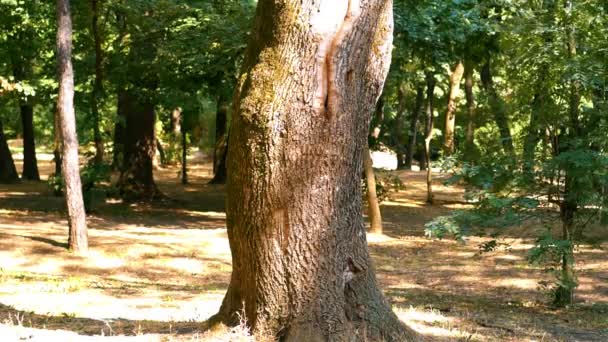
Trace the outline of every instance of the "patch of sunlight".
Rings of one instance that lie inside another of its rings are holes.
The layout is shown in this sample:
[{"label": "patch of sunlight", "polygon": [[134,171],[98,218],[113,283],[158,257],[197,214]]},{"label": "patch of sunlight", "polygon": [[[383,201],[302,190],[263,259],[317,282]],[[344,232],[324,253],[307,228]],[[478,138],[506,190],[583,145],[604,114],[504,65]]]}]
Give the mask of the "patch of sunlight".
[{"label": "patch of sunlight", "polygon": [[473,335],[466,332],[461,331],[453,327],[454,323],[454,318],[445,317],[440,311],[432,309],[430,310],[422,310],[411,307],[409,309],[405,309],[394,308],[394,310],[400,320],[413,329],[422,335],[448,338],[453,339],[462,338],[466,338],[470,339]]},{"label": "patch of sunlight", "polygon": [[32,311],[38,314],[59,316],[66,315],[96,319],[111,319],[122,318],[132,320],[147,320],[168,322],[173,321],[203,321],[218,311],[223,298],[223,293],[199,295],[185,300],[174,298],[164,292],[148,292],[141,295],[131,296],[124,298],[118,298],[104,294],[99,290],[84,290],[76,292],[56,292],[50,297],[47,292],[36,291],[32,291],[27,293],[23,291],[6,296],[0,295],[3,304],[11,306],[18,310]]},{"label": "patch of sunlight", "polygon": [[27,267],[28,272],[47,274],[54,274],[60,270],[63,265],[63,262],[56,259],[48,258],[47,259],[29,267]]},{"label": "patch of sunlight", "polygon": [[1,197],[22,197],[30,195],[39,195],[39,193],[31,193],[12,191],[8,191],[10,192],[4,192],[0,194]]},{"label": "patch of sunlight", "polygon": [[406,289],[426,289],[426,287],[419,284],[411,283],[407,282],[403,282],[396,285],[389,286],[389,288],[394,289],[399,289],[397,290]]},{"label": "patch of sunlight", "polygon": [[367,233],[367,239],[368,243],[382,243],[398,241],[397,239],[388,236],[383,234]]},{"label": "patch of sunlight", "polygon": [[206,212],[194,211],[185,211],[188,215],[196,217],[216,218],[225,219],[226,217],[226,213],[224,212],[218,212],[210,211]]},{"label": "patch of sunlight", "polygon": [[87,263],[91,265],[96,267],[105,269],[112,268],[117,268],[125,265],[124,259],[112,256],[107,255],[98,251],[93,250],[89,252]]},{"label": "patch of sunlight", "polygon": [[460,209],[467,208],[471,207],[471,205],[463,203],[454,203],[452,204],[444,204],[443,207],[450,209]]},{"label": "patch of sunlight", "polygon": [[28,259],[25,257],[18,257],[13,254],[14,253],[8,252],[0,252],[0,266],[2,270],[7,271],[12,269],[16,269],[20,266],[27,263]]},{"label": "patch of sunlight", "polygon": [[581,265],[577,265],[577,267],[581,270],[591,270],[596,269],[600,270],[604,269],[604,270],[608,269],[608,261],[604,262],[586,262]]},{"label": "patch of sunlight", "polygon": [[510,287],[522,289],[535,289],[538,287],[537,280],[533,279],[515,278],[508,279],[492,280],[488,285],[496,287]]},{"label": "patch of sunlight", "polygon": [[174,269],[192,274],[199,274],[204,273],[205,268],[202,262],[189,258],[171,258],[173,259],[159,261],[160,263]]},{"label": "patch of sunlight", "polygon": [[475,256],[476,254],[476,252],[460,252],[448,251],[444,251],[446,252],[442,252],[438,253],[439,255],[449,257],[456,257],[471,258]]},{"label": "patch of sunlight", "polygon": [[445,322],[452,321],[453,319],[446,317],[438,310],[433,309],[427,310],[421,310],[410,306],[408,309],[399,308],[399,307],[393,308],[398,317],[402,320],[423,322],[428,323]]},{"label": "patch of sunlight", "polygon": [[513,254],[509,254],[507,255],[503,255],[495,256],[494,258],[499,260],[514,261],[519,261],[524,259],[520,256],[512,255]]},{"label": "patch of sunlight", "polygon": [[413,208],[422,208],[425,206],[422,202],[418,202],[408,201],[409,202],[395,201],[387,200],[382,202],[383,207],[384,206],[395,206]]}]

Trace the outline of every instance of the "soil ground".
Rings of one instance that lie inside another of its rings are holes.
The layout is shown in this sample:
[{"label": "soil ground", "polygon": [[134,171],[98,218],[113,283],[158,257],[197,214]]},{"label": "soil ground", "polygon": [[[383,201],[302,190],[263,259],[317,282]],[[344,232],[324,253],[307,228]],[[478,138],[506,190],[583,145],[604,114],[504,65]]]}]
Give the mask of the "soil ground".
[{"label": "soil ground", "polygon": [[[94,202],[94,213],[89,216],[90,255],[84,258],[66,252],[67,228],[62,198],[54,197],[45,182],[0,185],[0,341],[26,340],[49,341],[226,341],[247,340],[246,332],[226,329],[204,333],[202,322],[217,311],[229,282],[231,261],[225,226],[224,186],[206,184],[211,177],[211,163],[200,156],[191,160],[189,185],[181,185],[178,176],[179,166],[155,170],[156,182],[169,199],[160,202],[145,204],[130,204],[100,196]],[[479,254],[479,245],[495,238],[471,237],[463,244],[450,240],[435,240],[424,237],[424,224],[435,217],[465,206],[462,188],[442,186],[440,178],[435,183],[436,205],[425,205],[426,188],[424,173],[404,171],[398,173],[406,188],[394,194],[382,206],[385,234],[367,236],[380,283],[400,318],[430,340],[441,341],[608,341],[608,244],[599,227],[593,245],[582,245],[577,250],[578,287],[575,305],[565,309],[552,310],[544,284],[551,284],[554,276],[542,267],[528,265],[527,256],[538,226],[520,227],[499,237],[497,249]],[[52,170],[49,155],[39,155],[39,165],[44,180]]]}]

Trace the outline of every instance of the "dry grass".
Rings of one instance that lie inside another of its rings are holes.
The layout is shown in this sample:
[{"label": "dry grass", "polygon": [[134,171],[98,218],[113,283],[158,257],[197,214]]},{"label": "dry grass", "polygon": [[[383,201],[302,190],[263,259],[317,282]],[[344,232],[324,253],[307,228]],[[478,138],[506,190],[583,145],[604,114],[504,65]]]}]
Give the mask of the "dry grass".
[{"label": "dry grass", "polygon": [[[205,185],[211,174],[209,162],[198,163],[194,159],[190,178],[193,184],[181,186],[175,168],[157,170],[156,175],[160,188],[172,199],[163,203],[131,205],[114,200],[98,201],[95,212],[89,219],[91,254],[87,257],[72,256],[65,249],[67,234],[61,199],[52,197],[44,183],[25,183],[0,187],[0,341],[11,341],[32,336],[41,341],[137,340],[146,341],[253,341],[244,324],[236,328],[219,327],[204,332],[202,323],[218,309],[229,281],[231,262],[225,227],[223,187]],[[464,206],[461,189],[436,184],[437,206],[425,205],[424,175],[418,172],[402,172],[401,176],[407,188],[382,206],[386,235],[369,235],[370,249],[375,262],[380,283],[400,318],[419,332],[438,341],[608,341],[608,261],[605,242],[601,249],[582,245],[577,254],[580,286],[575,307],[562,310],[550,310],[545,292],[538,290],[539,281],[551,281],[551,275],[526,263],[526,255],[532,241],[511,237],[501,238],[498,250],[479,255],[478,245],[490,239],[477,237],[462,245],[452,241],[432,241],[423,237],[423,225],[434,217]],[[46,175],[53,169],[49,161],[41,161],[41,174]]]}]

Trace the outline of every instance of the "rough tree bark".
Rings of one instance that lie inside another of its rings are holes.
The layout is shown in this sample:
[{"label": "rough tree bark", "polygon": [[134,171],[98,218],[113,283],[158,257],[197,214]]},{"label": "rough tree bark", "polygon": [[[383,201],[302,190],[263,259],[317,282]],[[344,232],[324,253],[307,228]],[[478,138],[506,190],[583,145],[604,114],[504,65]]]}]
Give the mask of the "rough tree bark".
[{"label": "rough tree bark", "polygon": [[417,90],[417,94],[414,107],[411,118],[410,123],[409,137],[407,153],[405,163],[405,167],[411,169],[414,156],[416,151],[417,131],[418,133],[417,127],[418,121],[424,105],[424,87],[418,85]]},{"label": "rough tree bark", "polygon": [[98,20],[99,22],[99,0],[91,0],[92,20],[91,24],[92,34],[94,40],[95,54],[95,75],[93,89],[91,95],[91,109],[93,121],[93,127],[95,150],[94,162],[102,164],[104,156],[104,147],[100,126],[101,122],[98,103],[103,94],[103,58],[102,39],[100,34]]},{"label": "rough tree bark", "polygon": [[381,211],[376,191],[376,186],[375,173],[373,167],[373,162],[369,148],[364,151],[363,162],[367,188],[368,215],[370,223],[370,233],[382,234],[383,232]]},{"label": "rough tree bark", "polygon": [[433,137],[434,121],[434,92],[436,85],[436,81],[432,73],[427,73],[426,78],[427,87],[426,104],[425,138],[424,143],[424,153],[426,169],[427,193],[427,203],[432,204],[434,203],[434,198],[432,186],[432,175],[431,152],[431,142]]},{"label": "rough tree bark", "polygon": [[2,120],[0,117],[0,183],[14,183],[19,181],[19,177],[16,169],[12,155],[10,151],[6,137],[4,132]]},{"label": "rough tree bark", "polygon": [[333,1],[259,0],[255,26],[237,86],[228,156],[227,223],[233,262],[231,282],[219,313],[211,320],[234,324],[238,322],[238,312],[242,313],[258,339],[267,336],[285,341],[405,341],[415,339],[415,334],[400,323],[379,289],[368,250],[362,217],[360,178],[371,116],[389,68],[392,36],[392,2],[388,0]]},{"label": "rough tree bark", "polygon": [[482,84],[488,96],[490,109],[494,117],[496,123],[499,129],[501,142],[504,151],[508,154],[512,155],[514,152],[513,140],[508,123],[508,118],[505,104],[499,95],[494,84],[491,63],[491,57],[488,57],[486,62],[482,68],[480,75]]},{"label": "rough tree bark", "polygon": [[473,64],[470,60],[466,60],[465,63],[464,73],[465,83],[465,91],[467,110],[467,123],[465,143],[464,159],[470,162],[475,159],[476,149],[475,143],[474,141],[476,125],[476,104],[473,90],[474,82],[474,68]]},{"label": "rough tree bark", "polygon": [[454,140],[455,132],[456,110],[461,81],[464,73],[464,67],[463,63],[459,61],[453,69],[449,79],[449,89],[447,109],[445,118],[444,135],[444,145],[443,147],[445,155],[452,155],[455,151],[455,144]]},{"label": "rough tree bark", "polygon": [[59,92],[57,104],[63,140],[62,175],[64,179],[66,190],[65,196],[68,215],[69,234],[68,243],[68,249],[81,254],[88,252],[88,241],[86,220],[79,169],[78,144],[75,115],[73,102],[74,94],[74,77],[71,59],[72,41],[72,25],[69,0],[57,0],[57,17],[58,21],[57,42],[58,73],[59,79]]},{"label": "rough tree bark", "polygon": [[153,163],[156,150],[155,127],[156,118],[154,106],[149,99],[139,97],[127,90],[124,95],[123,101],[125,120],[125,129],[123,150],[123,158],[118,186],[122,197],[127,200],[151,200],[161,196],[160,192],[156,186],[153,175]]}]

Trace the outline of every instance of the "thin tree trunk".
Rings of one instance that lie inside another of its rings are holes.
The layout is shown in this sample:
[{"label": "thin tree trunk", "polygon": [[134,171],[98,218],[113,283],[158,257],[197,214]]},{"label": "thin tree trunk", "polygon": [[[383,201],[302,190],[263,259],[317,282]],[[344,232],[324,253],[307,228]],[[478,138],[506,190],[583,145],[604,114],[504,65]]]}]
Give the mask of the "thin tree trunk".
[{"label": "thin tree trunk", "polygon": [[[575,230],[575,216],[579,206],[578,191],[576,187],[576,176],[572,174],[572,166],[566,166],[564,169],[564,190],[562,203],[560,205],[560,211],[562,223],[562,240],[569,243],[567,249],[562,252],[562,264],[561,275],[555,293],[554,304],[561,307],[574,303],[574,292],[577,285],[574,273],[574,241],[573,237]],[[561,153],[568,152],[581,136],[581,126],[579,120],[579,109],[581,101],[580,84],[579,80],[570,80],[569,118],[568,143],[562,146],[567,151],[560,151]],[[565,4],[570,13],[568,16],[566,24],[567,38],[567,46],[569,59],[573,60],[577,54],[577,46],[572,19],[573,4],[571,0],[567,0]]]},{"label": "thin tree trunk", "polygon": [[[54,114],[54,148],[53,152],[54,156],[55,172],[55,176],[60,176],[62,172],[61,163],[62,165],[62,155],[61,157],[63,146],[62,142],[63,140],[61,133],[61,120],[58,108],[56,108]],[[60,195],[63,193],[59,192],[55,195]]]},{"label": "thin tree trunk", "polygon": [[476,109],[475,99],[473,89],[474,81],[473,77],[474,69],[472,62],[468,60],[465,63],[465,69],[464,73],[465,81],[465,91],[467,106],[467,123],[465,147],[464,158],[469,162],[473,161],[476,150],[475,141],[474,143],[476,119],[475,117]]},{"label": "thin tree trunk", "polygon": [[57,49],[59,84],[59,93],[57,105],[60,120],[63,142],[62,174],[64,178],[66,189],[66,203],[68,215],[69,234],[68,243],[68,248],[73,251],[82,254],[87,252],[88,246],[87,227],[80,175],[79,170],[78,141],[76,132],[75,115],[73,103],[74,91],[74,79],[71,59],[72,41],[72,25],[69,0],[57,0],[57,16],[58,20],[57,43]]},{"label": "thin tree trunk", "polygon": [[182,167],[181,176],[181,181],[183,185],[188,184],[187,165],[187,152],[188,148],[187,143],[187,133],[183,124],[181,127],[181,144],[182,150],[181,163]]},{"label": "thin tree trunk", "polygon": [[376,192],[376,184],[375,175],[373,167],[373,163],[370,151],[368,147],[364,152],[363,160],[367,189],[368,215],[370,223],[370,233],[381,234],[383,233],[381,210]]},{"label": "thin tree trunk", "polygon": [[114,170],[121,170],[124,157],[124,146],[126,137],[125,136],[126,132],[125,128],[126,122],[126,117],[127,95],[125,90],[119,90],[117,97],[117,110],[114,128],[113,155],[113,159],[112,166]]},{"label": "thin tree trunk", "polygon": [[347,1],[302,2],[293,1],[286,4],[269,0],[259,0],[256,23],[243,65],[235,99],[228,154],[227,223],[233,262],[231,282],[219,313],[214,319],[236,325],[240,312],[258,340],[277,339],[284,341],[405,341],[418,339],[414,332],[403,326],[391,309],[378,286],[367,246],[363,222],[360,178],[371,116],[383,86],[390,62],[392,34],[392,2],[384,0],[362,0],[349,6]]},{"label": "thin tree trunk", "polygon": [[512,155],[514,152],[513,141],[508,122],[508,118],[506,108],[504,102],[500,97],[494,85],[490,58],[489,56],[481,71],[481,81],[489,99],[489,105],[500,133],[500,139],[505,153]]},{"label": "thin tree trunk", "polygon": [[410,123],[409,137],[407,154],[405,162],[405,167],[411,169],[414,156],[416,149],[417,131],[418,133],[417,127],[420,115],[423,109],[424,103],[424,87],[418,85],[417,90],[417,94],[414,109],[412,112]]},{"label": "thin tree trunk", "polygon": [[6,137],[4,132],[2,120],[0,117],[0,183],[6,184],[7,183],[15,183],[19,181],[19,177],[16,169],[12,155],[10,151]]},{"label": "thin tree trunk", "polygon": [[[28,99],[20,100],[20,114],[22,126],[23,140],[23,163],[22,178],[24,179],[38,181],[40,180],[38,168],[37,164],[33,118],[34,111],[33,106]],[[17,56],[13,56],[12,64],[13,72],[16,81],[25,81],[31,73],[31,61],[25,60]]]},{"label": "thin tree trunk", "polygon": [[213,170],[214,176],[210,184],[224,184],[226,181],[226,164],[227,142],[227,125],[228,105],[227,101],[223,96],[219,96],[217,103],[215,133],[215,142],[213,158]]},{"label": "thin tree trunk", "polygon": [[92,16],[92,21],[91,26],[95,49],[95,75],[94,84],[91,96],[91,108],[93,120],[94,141],[96,153],[95,154],[94,161],[99,164],[103,162],[104,156],[104,146],[100,128],[101,122],[98,103],[100,98],[103,96],[103,68],[102,64],[103,60],[102,39],[99,30],[99,10],[98,6],[99,0],[91,0]]},{"label": "thin tree trunk", "polygon": [[22,178],[29,180],[39,181],[40,179],[37,163],[34,128],[33,121],[33,106],[24,102],[20,106],[21,117],[23,132],[23,165]]},{"label": "thin tree trunk", "polygon": [[464,67],[463,63],[459,61],[454,68],[450,76],[449,84],[450,90],[449,90],[447,107],[444,130],[444,152],[446,156],[452,155],[455,151],[455,144],[454,140],[455,132],[456,110],[461,81],[464,73]]},{"label": "thin tree trunk", "polygon": [[398,88],[398,112],[395,120],[396,122],[395,129],[397,160],[398,163],[397,168],[402,170],[405,166],[405,160],[407,152],[406,147],[406,135],[404,131],[404,122],[406,114],[406,110],[407,106],[406,101],[406,92],[402,83]]},{"label": "thin tree trunk", "polygon": [[427,87],[426,112],[425,133],[425,138],[424,142],[425,152],[426,177],[427,185],[427,203],[432,204],[434,203],[434,198],[432,186],[432,175],[431,152],[431,142],[433,137],[434,121],[434,92],[436,84],[436,81],[433,74],[427,73],[426,77]]}]

